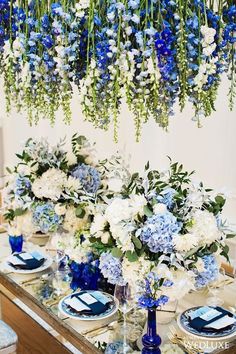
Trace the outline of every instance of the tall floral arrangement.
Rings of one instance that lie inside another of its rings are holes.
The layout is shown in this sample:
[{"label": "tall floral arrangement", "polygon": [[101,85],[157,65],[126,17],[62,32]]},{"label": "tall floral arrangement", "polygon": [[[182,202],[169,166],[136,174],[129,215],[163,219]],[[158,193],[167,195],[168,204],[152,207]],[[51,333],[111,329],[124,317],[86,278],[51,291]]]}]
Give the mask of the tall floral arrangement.
[{"label": "tall floral arrangement", "polygon": [[221,218],[221,212],[225,202],[224,196],[204,188],[202,183],[193,183],[191,177],[192,173],[185,172],[182,165],[172,163],[170,169],[164,173],[146,168],[145,176],[141,177],[137,174],[133,175],[128,184],[121,189],[119,194],[99,204],[90,229],[91,236],[90,240],[92,249],[98,256],[100,260],[100,268],[103,275],[111,284],[132,284],[137,290],[140,305],[144,307],[157,307],[166,303],[169,299],[174,300],[180,298],[193,289],[200,289],[218,278],[221,256],[228,258],[228,247],[226,243],[227,237],[231,237],[224,222]]},{"label": "tall floral arrangement", "polygon": [[235,96],[235,59],[236,7],[233,0],[196,0],[192,1],[174,0],[104,0],[100,1],[88,0],[63,0],[59,2],[46,1],[0,0],[0,52],[1,68],[4,78],[8,110],[14,103],[19,109],[27,109],[30,123],[37,122],[41,116],[49,118],[53,124],[55,117],[55,113],[59,107],[63,108],[66,123],[70,121],[71,116],[70,105],[74,84],[78,87],[84,116],[97,127],[106,129],[113,123],[116,140],[121,103],[124,98],[134,115],[137,139],[140,135],[142,125],[152,116],[163,129],[169,126],[169,117],[174,114],[174,105],[178,102],[182,111],[187,101],[191,102],[195,111],[193,119],[200,125],[202,116],[208,116],[213,112],[218,89],[223,73],[227,72],[230,81],[229,102],[232,110]]},{"label": "tall floral arrangement", "polygon": [[16,155],[20,161],[12,170],[8,169],[9,175],[8,181],[5,190],[5,202],[9,208],[6,217],[10,223],[13,221],[23,234],[27,233],[31,234],[37,232],[47,233],[54,232],[61,228],[68,232],[70,236],[84,234],[89,230],[90,224],[90,218],[92,211],[89,203],[93,204],[103,188],[103,173],[99,171],[99,163],[95,161],[94,148],[84,137],[75,135],[72,138],[72,146],[68,153],[64,146],[65,141],[61,141],[55,146],[51,146],[46,139],[37,140],[29,139],[25,144],[22,152]]}]

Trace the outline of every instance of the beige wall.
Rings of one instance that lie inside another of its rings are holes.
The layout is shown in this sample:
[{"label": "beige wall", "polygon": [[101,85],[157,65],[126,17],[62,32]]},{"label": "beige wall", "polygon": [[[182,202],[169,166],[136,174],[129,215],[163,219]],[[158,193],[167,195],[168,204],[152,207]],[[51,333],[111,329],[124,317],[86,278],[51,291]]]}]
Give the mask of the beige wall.
[{"label": "beige wall", "polygon": [[[143,128],[143,133],[140,143],[135,143],[132,115],[124,104],[122,108],[120,129],[119,133],[120,137],[118,145],[113,142],[112,131],[104,132],[93,128],[92,124],[84,122],[78,101],[78,97],[74,98],[72,106],[73,112],[73,120],[71,126],[65,126],[61,118],[62,113],[58,112],[56,124],[52,129],[47,121],[41,121],[37,127],[29,127],[24,116],[12,112],[11,116],[7,117],[4,110],[3,90],[0,90],[0,123],[3,127],[4,166],[14,163],[14,154],[20,147],[21,142],[31,136],[48,136],[50,140],[54,142],[65,135],[69,137],[76,132],[85,135],[93,141],[97,141],[97,148],[100,156],[104,157],[120,149],[134,170],[141,170],[148,159],[152,167],[162,168],[167,165],[167,155],[183,163],[188,170],[197,170],[197,177],[205,182],[205,184],[218,189],[225,188],[236,195],[236,160],[235,156],[236,146],[236,110],[229,113],[227,99],[228,84],[226,79],[222,84],[216,106],[216,111],[210,118],[206,118],[203,122],[203,128],[198,129],[191,119],[193,113],[189,105],[182,114],[176,108],[176,115],[172,119],[168,133],[165,132],[152,121],[148,122]],[[233,197],[227,204],[226,213],[229,218],[236,223],[236,201]]]}]

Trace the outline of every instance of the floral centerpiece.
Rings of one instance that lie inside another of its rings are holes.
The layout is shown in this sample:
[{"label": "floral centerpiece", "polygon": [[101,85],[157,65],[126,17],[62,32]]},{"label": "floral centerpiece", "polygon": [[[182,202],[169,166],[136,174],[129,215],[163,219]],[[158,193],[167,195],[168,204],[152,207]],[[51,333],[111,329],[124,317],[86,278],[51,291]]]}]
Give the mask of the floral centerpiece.
[{"label": "floral centerpiece", "polygon": [[8,210],[5,216],[10,222],[14,221],[23,234],[32,234],[37,232],[46,233],[52,233],[62,228],[70,235],[79,235],[89,230],[90,224],[90,207],[88,203],[94,203],[102,187],[102,175],[99,171],[99,165],[94,159],[94,149],[84,137],[76,135],[72,137],[72,150],[68,153],[64,146],[66,141],[61,141],[55,146],[50,146],[46,139],[37,140],[29,139],[25,144],[22,153],[17,155],[19,162],[12,170],[8,169],[9,177],[5,190],[5,202],[8,206]]},{"label": "floral centerpiece", "polygon": [[106,200],[98,205],[90,228],[92,249],[99,256],[102,275],[112,284],[121,284],[129,283],[137,288],[139,306],[147,308],[156,308],[164,304],[169,300],[179,299],[191,290],[200,289],[216,279],[219,274],[220,261],[222,256],[228,258],[228,247],[225,242],[227,238],[233,235],[228,235],[226,226],[221,219],[221,212],[225,202],[224,196],[204,188],[202,183],[198,184],[192,182],[191,178],[192,174],[184,171],[183,166],[176,163],[172,163],[169,170],[164,173],[146,168],[144,177],[134,174],[127,185],[123,187],[119,194]]},{"label": "floral centerpiece", "polygon": [[53,123],[57,109],[62,108],[66,123],[70,122],[71,116],[70,104],[74,85],[79,89],[83,112],[87,120],[93,123],[96,127],[107,129],[113,123],[115,139],[117,139],[118,120],[122,99],[126,100],[130,110],[134,113],[137,139],[139,139],[142,125],[152,116],[161,127],[168,128],[169,119],[174,113],[174,105],[178,101],[182,111],[187,101],[191,103],[195,112],[193,118],[200,126],[202,117],[210,115],[213,110],[222,74],[226,72],[230,81],[229,104],[232,110],[234,103],[236,83],[235,77],[236,8],[234,0],[192,0],[145,0],[109,0],[105,1],[83,0],[44,1],[0,0],[0,71],[3,75],[8,111],[15,104],[17,108],[27,110],[30,123],[46,117]]}]

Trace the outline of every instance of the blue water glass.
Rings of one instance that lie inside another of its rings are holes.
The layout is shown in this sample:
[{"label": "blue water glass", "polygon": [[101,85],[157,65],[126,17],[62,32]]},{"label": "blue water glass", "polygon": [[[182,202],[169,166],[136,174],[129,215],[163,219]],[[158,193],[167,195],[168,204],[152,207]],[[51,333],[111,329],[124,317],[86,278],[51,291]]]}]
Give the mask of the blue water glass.
[{"label": "blue water glass", "polygon": [[12,253],[16,252],[19,253],[22,251],[23,243],[23,237],[22,235],[18,236],[13,236],[9,235],[9,243],[11,247]]},{"label": "blue water glass", "polygon": [[148,310],[147,332],[142,338],[143,347],[142,352],[142,354],[160,354],[161,352],[160,350],[161,340],[160,336],[157,334],[156,329],[156,311],[155,307],[153,310],[152,308]]}]

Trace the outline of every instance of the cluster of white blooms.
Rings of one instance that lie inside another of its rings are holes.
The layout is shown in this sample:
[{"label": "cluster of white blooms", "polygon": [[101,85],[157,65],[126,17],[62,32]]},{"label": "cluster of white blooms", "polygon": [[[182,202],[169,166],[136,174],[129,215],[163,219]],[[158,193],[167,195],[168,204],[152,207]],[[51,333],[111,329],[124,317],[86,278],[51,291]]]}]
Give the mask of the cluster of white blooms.
[{"label": "cluster of white blooms", "polygon": [[150,272],[151,266],[151,262],[143,257],[141,257],[135,262],[131,262],[126,258],[125,257],[122,263],[122,275],[124,279],[128,283],[135,289],[135,288],[138,284],[140,280],[140,279],[144,278],[144,276]]},{"label": "cluster of white blooms", "polygon": [[131,239],[132,233],[135,229],[133,222],[138,214],[143,215],[144,206],[145,206],[147,202],[144,196],[135,195],[131,195],[130,198],[124,199],[118,197],[113,199],[106,209],[103,215],[100,213],[95,215],[94,220],[91,226],[91,233],[94,237],[101,238],[102,242],[106,244],[108,241],[111,232],[113,238],[116,240],[117,246],[123,251],[133,251],[134,247],[133,243]]},{"label": "cluster of white blooms", "polygon": [[130,177],[130,173],[128,169],[128,167],[120,156],[112,156],[110,160],[108,161],[107,162],[105,174],[105,178],[104,182],[107,184],[109,192],[118,193],[120,193],[122,189],[122,186],[126,184],[129,181]]},{"label": "cluster of white blooms", "polygon": [[215,36],[216,34],[216,30],[205,25],[206,26],[201,26],[201,33],[203,37],[201,42],[203,47],[203,54],[208,57],[209,56],[214,52],[216,48],[216,44],[214,41]]},{"label": "cluster of white blooms", "polygon": [[188,231],[192,234],[196,235],[198,238],[198,244],[199,246],[203,245],[209,245],[216,241],[217,240],[221,240],[223,235],[221,231],[219,230],[215,216],[213,214],[206,210],[198,210],[194,212],[192,219],[192,226],[190,226]]},{"label": "cluster of white blooms", "polygon": [[67,243],[65,249],[65,251],[69,258],[74,261],[78,263],[86,263],[88,259],[88,255],[91,251],[91,245],[88,239],[85,239],[81,245],[78,252],[78,245],[76,239],[72,236],[67,238]]},{"label": "cluster of white blooms", "polygon": [[32,186],[32,190],[36,197],[40,199],[47,198],[54,201],[57,201],[60,197],[62,193],[66,179],[67,179],[66,174],[62,171],[58,169],[54,168],[52,168],[43,173],[41,177],[37,178],[33,183]]},{"label": "cluster of white blooms", "polygon": [[32,212],[31,211],[27,211],[22,215],[17,217],[16,219],[16,223],[17,227],[20,231],[22,234],[31,235],[40,230],[38,228],[33,222]]},{"label": "cluster of white blooms", "polygon": [[64,186],[67,191],[68,189],[68,191],[73,193],[74,192],[78,192],[81,188],[82,190],[82,186],[80,180],[77,178],[72,177],[74,176],[69,176],[67,180],[65,181]]},{"label": "cluster of white blooms", "polygon": [[199,71],[197,75],[195,76],[194,80],[195,86],[196,84],[195,90],[199,90],[202,89],[203,85],[207,83],[208,77],[210,75],[214,75],[216,72],[216,68],[217,70],[216,64],[218,60],[218,57],[213,57],[208,61],[206,62],[205,60],[201,63],[199,67]]},{"label": "cluster of white blooms", "polygon": [[174,301],[179,299],[185,296],[189,291],[194,289],[195,277],[194,273],[192,271],[188,271],[185,269],[170,269],[167,265],[163,264],[159,264],[153,271],[155,271],[157,275],[158,275],[167,279],[173,282],[173,285],[169,287],[165,287],[165,295],[169,297],[170,301]]},{"label": "cluster of white blooms", "polygon": [[76,231],[85,230],[88,223],[88,218],[87,214],[82,218],[77,217],[76,214],[76,208],[72,206],[68,207],[67,207],[64,217],[63,228],[67,231],[72,234],[75,234]]}]

